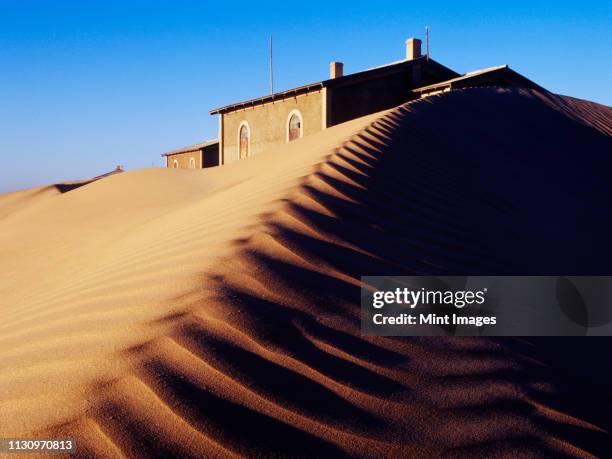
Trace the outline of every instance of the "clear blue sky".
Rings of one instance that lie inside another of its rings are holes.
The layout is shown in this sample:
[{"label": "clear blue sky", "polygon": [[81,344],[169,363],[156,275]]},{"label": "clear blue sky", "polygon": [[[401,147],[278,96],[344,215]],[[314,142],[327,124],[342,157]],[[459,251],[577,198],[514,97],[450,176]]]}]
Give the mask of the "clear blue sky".
[{"label": "clear blue sky", "polygon": [[297,1],[269,2],[247,1],[184,2],[134,1],[60,1],[0,0],[0,192],[65,180],[85,178],[109,171],[118,163],[129,169],[162,165],[160,153],[216,136],[218,119],[207,114],[210,108],[265,94],[268,89],[267,34],[275,35],[275,89],[283,89],[327,78],[329,60],[342,60],[348,73],[404,58],[404,40],[411,35],[423,38],[425,24],[430,27],[431,57],[460,72],[505,63],[552,91],[612,105],[612,2],[528,1],[375,2]]}]

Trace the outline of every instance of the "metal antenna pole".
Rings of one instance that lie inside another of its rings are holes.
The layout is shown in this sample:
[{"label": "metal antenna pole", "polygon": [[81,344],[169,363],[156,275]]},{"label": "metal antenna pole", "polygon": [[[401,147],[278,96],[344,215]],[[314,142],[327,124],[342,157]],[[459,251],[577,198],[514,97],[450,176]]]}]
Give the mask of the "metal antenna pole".
[{"label": "metal antenna pole", "polygon": [[426,52],[427,60],[429,60],[429,30],[428,26],[425,26],[426,38]]},{"label": "metal antenna pole", "polygon": [[272,35],[270,35],[269,44],[269,80],[270,94],[273,94],[274,90],[273,81],[273,46]]}]

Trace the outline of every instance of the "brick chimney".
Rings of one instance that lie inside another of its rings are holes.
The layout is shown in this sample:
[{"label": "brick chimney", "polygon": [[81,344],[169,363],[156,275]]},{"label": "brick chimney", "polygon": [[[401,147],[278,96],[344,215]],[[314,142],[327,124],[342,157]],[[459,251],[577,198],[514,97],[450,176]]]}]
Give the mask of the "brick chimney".
[{"label": "brick chimney", "polygon": [[421,40],[416,38],[410,38],[406,40],[406,59],[409,60],[415,59],[421,56]]},{"label": "brick chimney", "polygon": [[345,65],[341,62],[335,62],[335,61],[330,63],[330,78],[333,79],[338,78],[343,76],[343,65]]}]

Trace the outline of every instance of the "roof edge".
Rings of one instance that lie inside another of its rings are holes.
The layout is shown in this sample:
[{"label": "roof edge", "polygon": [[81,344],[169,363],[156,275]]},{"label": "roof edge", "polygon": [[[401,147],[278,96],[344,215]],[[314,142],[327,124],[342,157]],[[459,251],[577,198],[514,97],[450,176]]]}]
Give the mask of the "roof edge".
[{"label": "roof edge", "polygon": [[167,156],[198,151],[205,148],[219,143],[219,139],[212,139],[200,143],[185,147],[174,150],[167,152],[161,154],[162,157]]},{"label": "roof edge", "polygon": [[209,113],[210,115],[219,114],[263,104],[277,100],[282,100],[288,97],[309,92],[316,89],[332,86],[371,75],[392,71],[415,63],[422,62],[443,68],[459,76],[459,74],[451,69],[441,64],[425,55],[412,59],[406,59],[375,67],[364,70],[332,79],[328,79],[268,95],[243,101],[213,109]]},{"label": "roof edge", "polygon": [[538,88],[536,89],[545,90],[544,88],[518,72],[510,68],[508,64],[502,64],[504,65],[495,66],[468,72],[455,78],[425,86],[416,88],[411,91],[414,93],[421,93],[436,89],[447,88],[453,89],[455,83],[460,83],[467,80],[489,74],[493,74],[499,72],[507,72],[519,80],[525,83],[525,87]]},{"label": "roof edge", "polygon": [[325,81],[313,83],[271,94],[224,106],[210,110],[209,113],[211,115],[248,107],[284,99],[291,96],[306,93],[316,89],[323,89]]}]

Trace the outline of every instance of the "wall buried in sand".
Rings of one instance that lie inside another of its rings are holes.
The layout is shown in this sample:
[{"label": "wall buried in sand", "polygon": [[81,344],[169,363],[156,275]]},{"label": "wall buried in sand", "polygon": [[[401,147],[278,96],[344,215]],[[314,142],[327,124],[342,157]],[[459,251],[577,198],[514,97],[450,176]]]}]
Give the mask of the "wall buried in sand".
[{"label": "wall buried in sand", "polygon": [[219,148],[218,143],[215,142],[203,147],[165,155],[165,164],[167,168],[194,168],[198,169],[203,168],[217,166],[219,165]]},{"label": "wall buried in sand", "polygon": [[195,164],[195,168],[202,168],[201,151],[193,151],[191,152],[181,153],[167,156],[167,167],[171,168],[175,167],[174,163],[176,160],[176,168],[190,168],[190,162],[192,158]]},{"label": "wall buried in sand", "polygon": [[298,110],[302,117],[303,137],[321,131],[323,127],[322,99],[324,91],[316,91],[305,94],[276,101],[269,103],[227,113],[222,115],[222,142],[224,156],[223,160],[225,164],[235,161],[239,159],[239,130],[242,123],[246,121],[249,125],[250,135],[250,145],[249,156],[255,155],[273,146],[287,142],[287,133],[289,116],[294,110]]},{"label": "wall buried in sand", "polygon": [[[402,61],[389,65],[346,76],[340,76],[311,85],[286,92],[214,110],[210,114],[219,113],[221,117],[219,129],[221,156],[221,165],[240,160],[239,147],[239,130],[244,123],[248,124],[250,133],[249,152],[248,156],[256,155],[269,148],[287,142],[289,116],[293,110],[298,110],[302,116],[302,135],[307,136],[332,126],[398,106],[419,96],[413,93],[414,88],[450,79],[459,75],[455,72],[431,60],[416,59],[408,61]],[[304,94],[295,95],[298,91]]]}]

